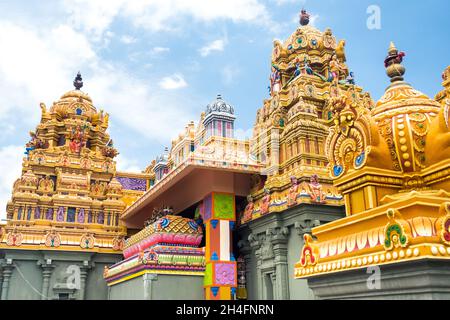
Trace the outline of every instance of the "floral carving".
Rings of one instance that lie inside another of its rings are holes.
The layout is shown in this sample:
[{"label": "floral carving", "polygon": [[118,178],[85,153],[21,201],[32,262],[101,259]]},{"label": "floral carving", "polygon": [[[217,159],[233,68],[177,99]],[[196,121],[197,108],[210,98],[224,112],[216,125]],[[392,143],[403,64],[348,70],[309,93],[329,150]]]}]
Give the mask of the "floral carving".
[{"label": "floral carving", "polygon": [[304,238],[304,245],[302,249],[300,261],[300,263],[303,267],[316,265],[318,262],[319,255],[319,251],[317,247],[314,245],[313,240],[311,235],[305,233]]},{"label": "floral carving", "polygon": [[389,221],[384,230],[385,237],[384,246],[385,250],[390,251],[399,247],[404,248],[408,246],[410,237],[411,231],[410,227],[407,222],[402,219],[400,214],[398,210],[392,209],[387,210],[387,214]]},{"label": "floral carving", "polygon": [[21,246],[23,241],[23,237],[22,233],[16,232],[17,231],[13,231],[8,233],[6,243],[9,246]]},{"label": "floral carving", "polygon": [[236,269],[234,264],[228,263],[216,263],[215,266],[215,284],[218,285],[236,285]]},{"label": "floral carving", "polygon": [[53,230],[48,232],[45,238],[45,244],[47,247],[51,247],[55,248],[59,247],[61,243],[61,239],[60,235]]}]

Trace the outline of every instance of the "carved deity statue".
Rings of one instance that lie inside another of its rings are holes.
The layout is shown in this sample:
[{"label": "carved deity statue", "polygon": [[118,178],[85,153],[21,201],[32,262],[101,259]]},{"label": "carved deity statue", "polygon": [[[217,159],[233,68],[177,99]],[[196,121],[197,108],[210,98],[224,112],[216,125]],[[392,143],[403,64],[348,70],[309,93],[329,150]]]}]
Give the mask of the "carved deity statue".
[{"label": "carved deity statue", "polygon": [[54,183],[52,179],[48,176],[47,176],[39,181],[39,191],[46,193],[52,192],[54,189]]},{"label": "carved deity statue", "polygon": [[326,199],[326,195],[323,191],[322,185],[319,183],[319,179],[318,175],[315,174],[311,176],[309,185],[307,183],[306,189],[309,194],[311,198],[311,201],[315,203],[325,203]]},{"label": "carved deity statue", "polygon": [[270,78],[270,89],[271,95],[272,95],[280,91],[281,89],[281,75],[280,71],[277,66],[273,65],[272,66],[272,72]]},{"label": "carved deity statue", "polygon": [[354,72],[349,72],[349,74],[346,79],[346,84],[350,85],[354,85],[356,84],[355,79]]},{"label": "carved deity statue", "polygon": [[47,119],[49,119],[49,114],[48,114],[46,105],[44,103],[40,103],[41,113],[42,113],[41,118],[42,120]]},{"label": "carved deity statue", "polygon": [[329,64],[332,77],[333,81],[337,84],[341,78],[346,75],[347,71],[347,67],[342,63],[339,60],[336,54],[334,54]]},{"label": "carved deity statue", "polygon": [[313,69],[311,68],[309,59],[305,56],[303,64],[304,65],[303,68],[303,73],[305,73],[309,75],[313,75],[314,73]]},{"label": "carved deity statue", "polygon": [[48,142],[43,140],[39,138],[38,137],[36,133],[32,131],[29,132],[31,139],[26,145],[26,151],[25,153],[28,157],[30,153],[30,152],[37,149],[44,149],[48,148]]},{"label": "carved deity statue", "polygon": [[250,195],[247,196],[247,201],[248,203],[246,207],[244,212],[243,221],[241,222],[245,223],[248,222],[252,220],[254,208],[254,204],[253,197]]},{"label": "carved deity statue", "polygon": [[347,62],[346,61],[345,47],[346,43],[345,40],[340,40],[336,48],[336,55],[340,62],[341,61],[343,63]]},{"label": "carved deity statue", "polygon": [[116,157],[119,153],[114,147],[114,145],[113,140],[110,140],[106,145],[106,146],[102,148],[102,152],[103,156],[110,158],[112,158]]},{"label": "carved deity statue", "polygon": [[265,195],[262,200],[262,201],[260,209],[261,214],[264,215],[268,213],[269,213],[271,198],[270,190],[269,189],[265,189],[264,191]]},{"label": "carved deity statue", "polygon": [[85,133],[80,126],[75,127],[77,128],[72,129],[72,131],[70,135],[70,140],[69,147],[71,152],[80,154],[82,148],[85,147],[86,143]]},{"label": "carved deity statue", "polygon": [[288,196],[287,201],[288,207],[295,206],[297,203],[297,198],[299,186],[298,185],[298,181],[296,177],[294,176],[293,176],[290,178],[291,182],[291,187],[290,187]]},{"label": "carved deity statue", "polygon": [[109,114],[107,113],[106,112],[103,118],[103,122],[102,126],[103,128],[107,128],[109,125]]},{"label": "carved deity statue", "polygon": [[289,80],[289,82],[291,82],[298,77],[304,72],[301,71],[305,68],[302,66],[302,62],[298,58],[294,60],[294,65],[290,68],[295,68],[294,72],[292,76]]}]

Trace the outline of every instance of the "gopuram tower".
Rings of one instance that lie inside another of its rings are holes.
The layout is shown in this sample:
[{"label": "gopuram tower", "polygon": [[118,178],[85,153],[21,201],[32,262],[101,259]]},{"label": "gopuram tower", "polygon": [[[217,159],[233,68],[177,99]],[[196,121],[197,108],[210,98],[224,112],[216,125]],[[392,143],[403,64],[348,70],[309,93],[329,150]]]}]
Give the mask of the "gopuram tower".
[{"label": "gopuram tower", "polygon": [[344,213],[344,198],[333,185],[332,180],[327,169],[329,163],[326,153],[325,144],[330,128],[333,124],[333,106],[331,102],[342,89],[370,110],[374,104],[369,94],[356,85],[353,74],[347,65],[344,40],[338,41],[329,28],[322,32],[309,24],[311,16],[303,9],[300,15],[300,26],[284,43],[275,39],[271,58],[270,97],[257,112],[252,142],[252,153],[258,161],[266,165],[260,176],[255,175],[247,206],[241,216],[241,252],[245,257],[247,269],[254,268],[260,271],[246,274],[250,297],[262,299],[286,299],[290,297],[305,298],[305,290],[298,287],[298,283],[291,282],[294,264],[298,258],[291,256],[289,248],[295,249],[294,243],[301,243],[303,234],[315,226],[342,217]]},{"label": "gopuram tower", "polygon": [[448,299],[450,295],[449,267],[450,255],[450,130],[449,117],[450,113],[449,92],[449,67],[443,72],[444,88],[433,100],[403,80],[406,69],[402,63],[406,53],[400,51],[391,43],[384,65],[391,83],[373,110],[368,111],[362,103],[354,100],[343,91],[333,100],[335,125],[330,132],[327,145],[331,176],[335,177],[334,184],[345,196],[347,217],[315,228],[305,236],[305,244],[301,250],[301,256],[295,268],[295,278],[308,280],[308,285],[320,299]]},{"label": "gopuram tower", "polygon": [[[95,108],[91,98],[80,89],[84,86],[79,73],[73,82],[75,89],[66,93],[49,108],[41,102],[42,116],[36,130],[30,133],[31,139],[26,145],[21,177],[14,183],[12,197],[7,206],[7,225],[1,229],[0,245],[2,298],[63,299],[106,298],[106,284],[89,292],[95,296],[85,297],[86,287],[95,284],[102,276],[104,267],[119,260],[127,230],[120,220],[120,215],[127,205],[121,198],[128,195],[117,179],[137,179],[124,177],[116,178],[116,164],[114,159],[118,154],[107,131],[109,119],[109,114]],[[22,286],[29,288],[20,293],[8,291]],[[142,191],[129,191],[141,194],[145,191],[147,181],[143,180],[144,185]],[[70,277],[75,274],[80,275],[73,284]],[[86,281],[90,273],[90,282]],[[29,296],[20,296],[25,292]]]}]

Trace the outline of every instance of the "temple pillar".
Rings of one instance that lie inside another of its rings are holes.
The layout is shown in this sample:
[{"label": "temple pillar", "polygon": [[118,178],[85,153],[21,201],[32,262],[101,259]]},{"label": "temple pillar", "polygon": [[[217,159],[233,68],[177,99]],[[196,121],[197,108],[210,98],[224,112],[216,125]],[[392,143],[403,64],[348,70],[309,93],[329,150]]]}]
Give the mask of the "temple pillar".
[{"label": "temple pillar", "polygon": [[303,240],[303,235],[306,234],[311,234],[313,228],[321,225],[320,221],[318,220],[314,220],[306,219],[298,222],[296,222],[294,226],[297,231],[297,233]]},{"label": "temple pillar", "polygon": [[[271,284],[273,296],[273,300],[280,300],[280,298],[278,296],[279,293],[278,290],[273,290],[274,287],[276,287],[277,279],[277,274],[275,273],[271,273],[269,277]],[[264,298],[267,300],[268,300],[271,298],[269,297]]]},{"label": "temple pillar", "polygon": [[[0,288],[2,288],[3,280],[3,269],[1,265],[0,266]],[[1,297],[1,291],[0,293],[0,299]]]},{"label": "temple pillar", "polygon": [[251,263],[252,257],[251,259],[252,251],[252,250],[250,246],[250,242],[247,240],[242,240],[238,242],[239,252],[244,261],[245,267],[246,267],[245,271],[246,283],[247,292],[248,290],[248,282],[250,278],[251,273],[251,269],[249,267]]},{"label": "temple pillar", "polygon": [[[240,258],[244,259],[242,261],[245,268],[243,272],[243,274],[240,274],[239,267],[239,257],[238,260],[238,299],[239,297],[239,292],[241,289],[242,291],[241,286],[243,286],[243,282],[241,278],[242,275],[245,277],[245,293],[246,297],[245,300],[249,299],[248,294],[249,290],[248,289],[249,281],[251,274],[250,263],[251,265],[251,256],[252,252],[249,241],[247,240],[242,240],[238,242],[238,243]],[[242,268],[241,271],[242,273]]]},{"label": "temple pillar", "polygon": [[56,266],[52,265],[52,260],[48,259],[45,261],[39,261],[38,264],[42,269],[42,281],[41,296],[41,300],[49,300],[49,293],[50,281],[53,271],[55,267]]},{"label": "temple pillar", "polygon": [[150,274],[146,273],[148,274],[144,274],[143,278],[144,284],[144,300],[152,300],[152,286],[153,286],[152,282],[157,280],[157,274]]},{"label": "temple pillar", "polygon": [[1,295],[1,300],[8,300],[8,293],[9,289],[10,279],[12,275],[14,266],[13,267],[12,262],[10,259],[2,268],[2,275],[3,277]]},{"label": "temple pillar", "polygon": [[[261,242],[257,235],[253,234],[250,234],[248,240],[250,244],[250,246],[255,255],[256,261],[256,280],[257,278],[256,287],[256,292],[260,295],[256,297],[252,297],[252,299],[262,299],[262,294],[264,286],[263,285],[262,263],[261,248]],[[251,276],[247,273],[247,277]]]},{"label": "temple pillar", "polygon": [[205,294],[206,300],[232,300],[236,293],[237,279],[237,264],[233,252],[232,232],[235,226],[236,215],[235,214],[235,198],[234,194],[213,192],[203,199],[203,220],[205,224],[206,236],[206,242],[205,259],[206,265],[204,282]]},{"label": "temple pillar", "polygon": [[80,266],[80,283],[79,296],[79,300],[84,300],[85,298],[86,284],[86,280],[88,275],[89,269],[91,269],[92,266],[91,265],[90,266],[88,261],[84,261],[82,266]]},{"label": "temple pillar", "polygon": [[287,228],[276,229],[272,237],[272,242],[274,254],[275,273],[276,277],[274,283],[274,294],[276,300],[288,300],[290,296],[289,293],[289,286],[288,263],[288,259],[287,255],[288,251],[288,246],[287,248],[288,241],[289,229]]}]

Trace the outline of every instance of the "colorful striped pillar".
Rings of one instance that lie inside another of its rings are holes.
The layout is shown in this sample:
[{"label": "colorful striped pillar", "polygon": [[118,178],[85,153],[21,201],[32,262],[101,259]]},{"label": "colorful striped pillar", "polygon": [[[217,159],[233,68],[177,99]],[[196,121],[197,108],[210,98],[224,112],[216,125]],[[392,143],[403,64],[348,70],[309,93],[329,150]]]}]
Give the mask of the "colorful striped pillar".
[{"label": "colorful striped pillar", "polygon": [[206,266],[204,282],[205,294],[206,300],[229,300],[233,299],[236,293],[237,281],[237,267],[236,260],[233,254],[232,236],[232,232],[235,226],[236,215],[235,212],[235,198],[234,194],[217,193],[213,192],[203,199],[203,219],[206,229],[206,241],[205,256]]}]

